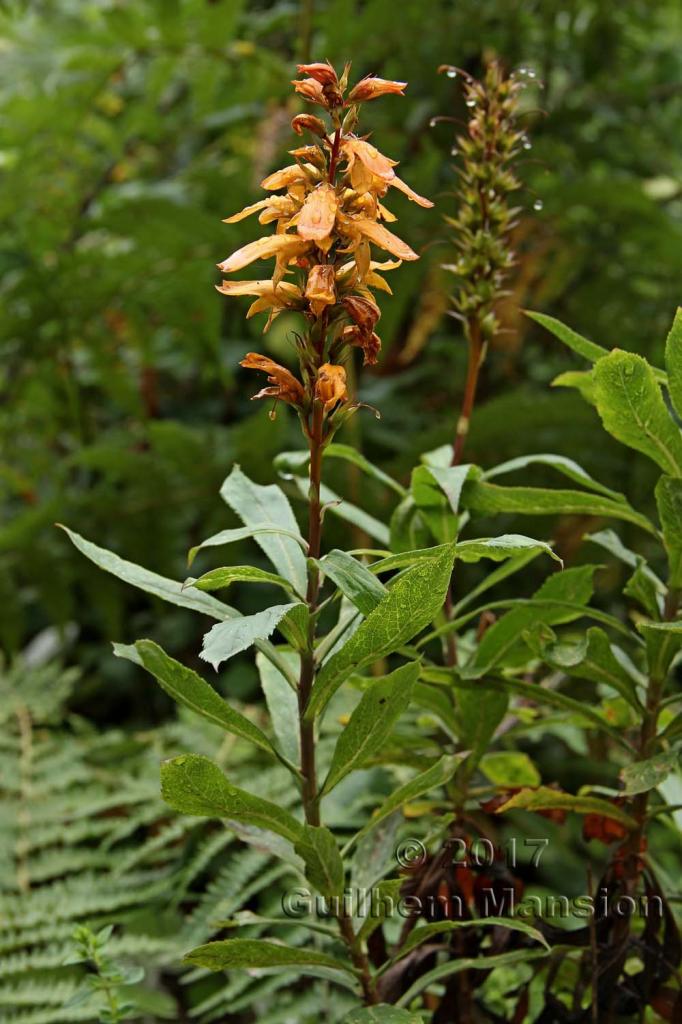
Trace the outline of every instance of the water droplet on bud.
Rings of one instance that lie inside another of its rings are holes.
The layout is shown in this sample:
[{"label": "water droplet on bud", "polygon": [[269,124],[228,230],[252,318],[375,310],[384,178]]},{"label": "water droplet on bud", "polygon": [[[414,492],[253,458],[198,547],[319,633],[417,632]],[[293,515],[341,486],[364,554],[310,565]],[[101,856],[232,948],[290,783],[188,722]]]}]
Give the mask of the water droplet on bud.
[{"label": "water droplet on bud", "polygon": [[473,99],[466,100],[466,106],[469,108],[474,108],[476,105],[476,100],[472,98]]},{"label": "water droplet on bud", "polygon": [[542,200],[540,199],[536,199],[533,204],[533,209],[538,212],[542,210],[544,205]]},{"label": "water droplet on bud", "polygon": [[458,73],[456,69],[454,68],[449,68],[446,73],[446,76],[451,79],[455,79],[457,77]]},{"label": "water droplet on bud", "polygon": [[438,122],[436,117],[432,117],[429,121],[429,127],[433,128],[434,127],[435,127]]},{"label": "water droplet on bud", "polygon": [[522,146],[524,150],[531,150],[532,148],[532,143],[527,138],[522,141]]},{"label": "water droplet on bud", "polygon": [[458,154],[458,150],[456,146],[452,146],[450,152],[451,156],[457,156]]}]

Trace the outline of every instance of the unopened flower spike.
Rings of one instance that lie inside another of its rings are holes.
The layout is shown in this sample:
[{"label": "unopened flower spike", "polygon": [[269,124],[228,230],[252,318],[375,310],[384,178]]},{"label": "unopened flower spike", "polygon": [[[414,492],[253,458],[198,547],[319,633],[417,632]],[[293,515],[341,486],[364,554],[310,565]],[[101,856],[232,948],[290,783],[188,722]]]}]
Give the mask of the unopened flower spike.
[{"label": "unopened flower spike", "polygon": [[[225,279],[217,289],[227,296],[252,296],[247,318],[261,312],[267,313],[266,329],[284,311],[300,313],[306,322],[297,342],[299,361],[298,376],[263,355],[248,353],[241,365],[267,374],[267,385],[253,397],[280,400],[298,410],[307,437],[317,436],[323,446],[357,405],[348,394],[344,364],[354,347],[361,350],[364,364],[373,365],[378,361],[382,343],[376,329],[381,315],[376,292],[392,293],[384,274],[417,257],[413,249],[385,225],[397,220],[384,203],[390,189],[396,189],[423,208],[434,204],[410,188],[396,173],[397,161],[385,156],[357,130],[362,103],[388,95],[402,96],[407,84],[368,75],[349,89],[350,64],[339,75],[328,61],[297,65],[299,76],[293,83],[296,92],[320,109],[318,113],[299,113],[292,119],[292,129],[300,142],[289,151],[294,162],[268,175],[261,184],[267,195],[225,220],[232,224],[256,214],[261,225],[275,225],[271,232],[241,247],[218,265],[224,274],[237,273],[257,260],[274,259],[272,276],[251,281]],[[395,259],[377,259],[376,249]]]}]

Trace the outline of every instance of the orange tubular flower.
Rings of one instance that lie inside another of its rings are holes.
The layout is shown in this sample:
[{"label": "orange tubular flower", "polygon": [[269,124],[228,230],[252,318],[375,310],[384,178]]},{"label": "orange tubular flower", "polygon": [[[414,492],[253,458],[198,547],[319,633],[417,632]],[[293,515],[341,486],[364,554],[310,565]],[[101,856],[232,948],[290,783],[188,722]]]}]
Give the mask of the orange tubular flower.
[{"label": "orange tubular flower", "polygon": [[268,381],[272,386],[263,389],[251,398],[254,400],[271,397],[281,400],[294,406],[302,406],[305,400],[305,393],[302,385],[289,370],[276,363],[271,359],[257,353],[249,353],[239,364],[245,368],[258,370],[268,375]]},{"label": "orange tubular flower", "polygon": [[348,103],[357,103],[364,102],[378,98],[384,95],[391,94],[403,96],[407,83],[394,81],[385,80],[376,76],[369,75],[359,81],[351,91],[348,96]]},{"label": "orange tubular flower", "polygon": [[305,297],[309,300],[311,309],[315,317],[319,317],[326,306],[333,305],[336,301],[335,274],[333,265],[315,265],[310,271],[306,288]]},{"label": "orange tubular flower", "polygon": [[[274,260],[273,270],[254,281],[224,281],[217,289],[227,296],[253,296],[248,317],[264,311],[268,317],[265,330],[281,312],[298,312],[305,320],[305,329],[294,334],[300,363],[300,380],[266,356],[250,353],[241,364],[268,374],[268,386],[255,397],[273,396],[297,408],[306,435],[325,445],[343,420],[358,406],[349,401],[343,361],[352,348],[362,349],[364,365],[376,364],[382,343],[374,330],[381,314],[374,293],[392,291],[383,275],[418,256],[412,248],[384,225],[396,219],[383,203],[390,188],[401,191],[408,199],[426,208],[433,204],[412,190],[396,173],[397,161],[381,153],[367,138],[355,133],[357,106],[341,121],[341,109],[388,94],[402,95],[406,84],[369,76],[347,91],[348,64],[339,76],[328,62],[298,65],[300,78],[293,83],[296,92],[325,109],[325,117],[302,113],[293,118],[292,127],[297,136],[309,135],[290,155],[295,162],[268,175],[261,183],[267,195],[226,219],[234,224],[254,214],[262,225],[274,224],[272,232],[241,247],[218,266],[228,276],[259,260]],[[377,250],[390,254],[393,259],[379,260]]]},{"label": "orange tubular flower", "polygon": [[344,402],[348,400],[346,385],[346,370],[341,366],[327,363],[322,365],[319,369],[314,391],[315,399],[324,403],[325,411],[329,411],[339,402]]}]

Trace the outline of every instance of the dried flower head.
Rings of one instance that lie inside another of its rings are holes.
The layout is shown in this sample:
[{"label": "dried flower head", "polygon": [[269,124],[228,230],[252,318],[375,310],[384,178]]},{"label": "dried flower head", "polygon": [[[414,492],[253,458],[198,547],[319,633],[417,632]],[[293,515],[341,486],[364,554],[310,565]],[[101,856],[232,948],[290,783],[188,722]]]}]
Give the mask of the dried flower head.
[{"label": "dried flower head", "polygon": [[[489,340],[499,329],[494,309],[502,294],[505,280],[516,260],[511,245],[511,236],[519,209],[509,205],[509,195],[521,187],[514,171],[514,163],[528,142],[524,133],[518,126],[519,94],[525,84],[513,75],[507,76],[498,61],[491,59],[480,82],[462,71],[464,101],[469,112],[466,135],[458,135],[453,151],[459,158],[458,210],[455,217],[448,220],[454,230],[453,240],[457,261],[446,266],[458,279],[457,290],[453,296],[454,311],[464,322],[468,333],[476,323],[484,340]],[[449,74],[458,69],[442,67]]]},{"label": "dried flower head", "polygon": [[[349,64],[340,76],[328,62],[298,65],[300,77],[294,83],[295,91],[322,108],[331,124],[312,114],[297,114],[291,126],[299,137],[309,132],[311,142],[290,151],[295,162],[265,177],[261,186],[270,194],[226,219],[230,224],[256,213],[261,224],[275,224],[274,232],[243,246],[218,265],[226,275],[237,271],[260,259],[275,259],[271,278],[254,281],[224,281],[218,288],[223,294],[255,296],[247,316],[263,311],[269,313],[265,329],[285,310],[302,312],[307,326],[297,337],[301,379],[268,358],[250,353],[241,365],[267,373],[270,385],[254,397],[272,397],[296,407],[308,435],[315,417],[324,419],[324,442],[357,406],[348,397],[343,359],[352,347],[360,347],[366,364],[376,363],[382,342],[374,330],[381,314],[373,291],[392,291],[382,274],[400,266],[402,260],[418,259],[412,248],[384,225],[396,219],[383,204],[389,189],[393,187],[424,208],[433,204],[412,190],[395,172],[397,162],[380,153],[367,139],[355,134],[360,104],[386,94],[402,95],[406,84],[367,76],[347,93]],[[396,258],[381,262],[373,258],[372,246]]]}]

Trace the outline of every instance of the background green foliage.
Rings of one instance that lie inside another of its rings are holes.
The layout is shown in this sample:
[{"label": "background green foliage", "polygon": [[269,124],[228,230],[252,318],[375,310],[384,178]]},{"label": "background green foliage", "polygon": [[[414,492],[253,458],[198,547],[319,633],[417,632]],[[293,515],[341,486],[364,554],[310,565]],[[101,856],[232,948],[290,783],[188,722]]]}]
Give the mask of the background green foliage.
[{"label": "background green foliage", "polygon": [[[227,303],[214,293],[215,263],[252,231],[248,223],[227,229],[219,221],[255,196],[258,182],[291,145],[289,78],[304,49],[338,63],[352,56],[356,71],[409,80],[408,98],[374,104],[367,112],[385,151],[403,161],[409,182],[438,202],[433,213],[401,201],[402,234],[425,253],[419,264],[402,267],[380,326],[386,353],[376,373],[363,373],[359,393],[383,411],[380,423],[366,416],[355,440],[398,475],[412,464],[416,452],[449,439],[465,353],[457,322],[441,314],[448,283],[437,271],[448,254],[441,217],[451,209],[453,125],[428,126],[435,114],[464,115],[457,84],[435,72],[442,61],[478,71],[482,52],[496,51],[510,65],[529,64],[546,83],[542,93],[529,89],[529,107],[538,101],[548,115],[527,116],[534,145],[521,172],[526,183],[517,240],[522,260],[505,318],[510,329],[489,361],[469,456],[482,463],[528,450],[580,451],[582,460],[601,480],[647,492],[647,471],[603,445],[593,449],[594,416],[569,392],[549,394],[545,384],[569,361],[538,327],[519,321],[518,304],[545,309],[608,346],[616,344],[651,355],[654,362],[673,308],[682,249],[679,131],[680,15],[674,2],[467,0],[424,5],[406,0],[397,19],[391,0],[243,3],[238,0],[61,0],[2,4],[0,254],[4,319],[0,328],[0,435],[2,642],[13,651],[48,622],[81,621],[80,652],[88,665],[104,636],[135,637],[146,620],[145,603],[77,560],[51,524],[59,519],[160,572],[182,575],[185,552],[197,531],[229,525],[214,496],[234,459],[259,480],[267,477],[272,456],[293,437],[286,415],[271,425],[263,408],[248,405],[250,387],[235,368],[244,351],[262,344],[259,322],[244,323],[240,303]],[[286,359],[290,323],[282,316],[264,344]],[[185,619],[166,621],[177,650],[187,641]],[[98,667],[112,678],[123,670],[110,661]],[[402,356],[426,342],[426,347],[407,363]]]},{"label": "background green foliage", "polygon": [[[382,150],[402,161],[409,184],[437,201],[433,212],[397,199],[401,233],[424,257],[399,271],[380,324],[385,354],[375,371],[358,371],[360,396],[382,410],[382,420],[359,416],[343,437],[404,482],[419,453],[451,440],[464,371],[464,347],[458,323],[445,315],[449,282],[439,265],[450,258],[442,216],[453,211],[453,124],[429,125],[440,113],[464,118],[458,84],[435,73],[439,63],[455,63],[477,74],[484,53],[497,53],[509,66],[530,65],[546,88],[528,88],[528,128],[534,145],[519,173],[525,183],[516,241],[520,260],[502,316],[507,329],[486,364],[467,456],[484,467],[533,450],[571,454],[600,481],[625,492],[639,510],[652,511],[655,467],[605,438],[595,412],[569,389],[549,392],[549,381],[576,361],[542,329],[519,315],[521,306],[545,310],[606,347],[621,346],[662,365],[662,342],[678,301],[682,242],[681,66],[682,20],[676,0],[438,0],[389,0],[14,0],[0,4],[0,281],[3,315],[0,327],[0,643],[11,657],[56,623],[69,662],[81,666],[81,677],[29,672],[21,661],[0,680],[4,706],[0,819],[7,828],[0,897],[9,926],[0,935],[8,987],[0,1018],[25,1024],[92,1018],[60,1007],[79,984],[78,968],[63,966],[73,923],[117,924],[112,955],[144,961],[149,989],[135,996],[155,1020],[189,1004],[200,1021],[251,1006],[268,1007],[277,979],[212,980],[195,972],[180,995],[172,964],[248,899],[263,915],[272,910],[267,857],[223,849],[237,841],[210,823],[172,819],[158,796],[158,760],[172,753],[194,749],[222,759],[215,737],[184,719],[147,732],[167,717],[171,702],[129,664],[107,654],[106,641],[151,635],[176,657],[197,651],[200,627],[181,610],[163,608],[79,558],[53,523],[59,520],[125,556],[173,579],[185,577],[187,548],[212,532],[238,524],[216,493],[235,460],[254,480],[268,482],[275,454],[299,446],[296,425],[282,412],[274,423],[248,399],[255,386],[236,366],[245,351],[258,348],[287,361],[293,322],[283,315],[263,342],[260,320],[244,322],[244,307],[215,295],[216,262],[254,234],[250,222],[228,228],[219,221],[257,196],[258,183],[292,145],[290,80],[297,57],[353,59],[355,72],[409,80],[408,95],[366,108]],[[610,776],[600,753],[566,730],[561,744],[529,729],[528,745],[544,776],[568,787]],[[28,853],[17,865],[16,809],[25,808],[20,705],[30,709],[36,778],[46,788],[25,829]],[[384,521],[390,495],[334,459],[328,483]],[[539,879],[549,890],[559,874],[575,892],[584,884],[584,851],[573,836],[555,843]],[[574,517],[537,521],[535,536],[552,537],[568,564],[576,559],[580,536],[605,524]],[[233,697],[249,699],[258,688],[251,660],[235,658],[217,683]],[[230,750],[230,765],[282,802],[282,779]],[[674,836],[657,839],[657,857],[674,876],[680,854]],[[347,525],[328,517],[329,548],[348,540]],[[534,564],[523,578],[524,594],[531,594],[548,570]],[[491,520],[491,534],[514,530],[518,521],[508,514]],[[252,592],[236,586],[229,599],[248,612]],[[479,569],[464,566],[458,579],[459,597]],[[542,467],[524,471],[525,483],[545,481]],[[619,613],[603,582],[596,600]]]}]

